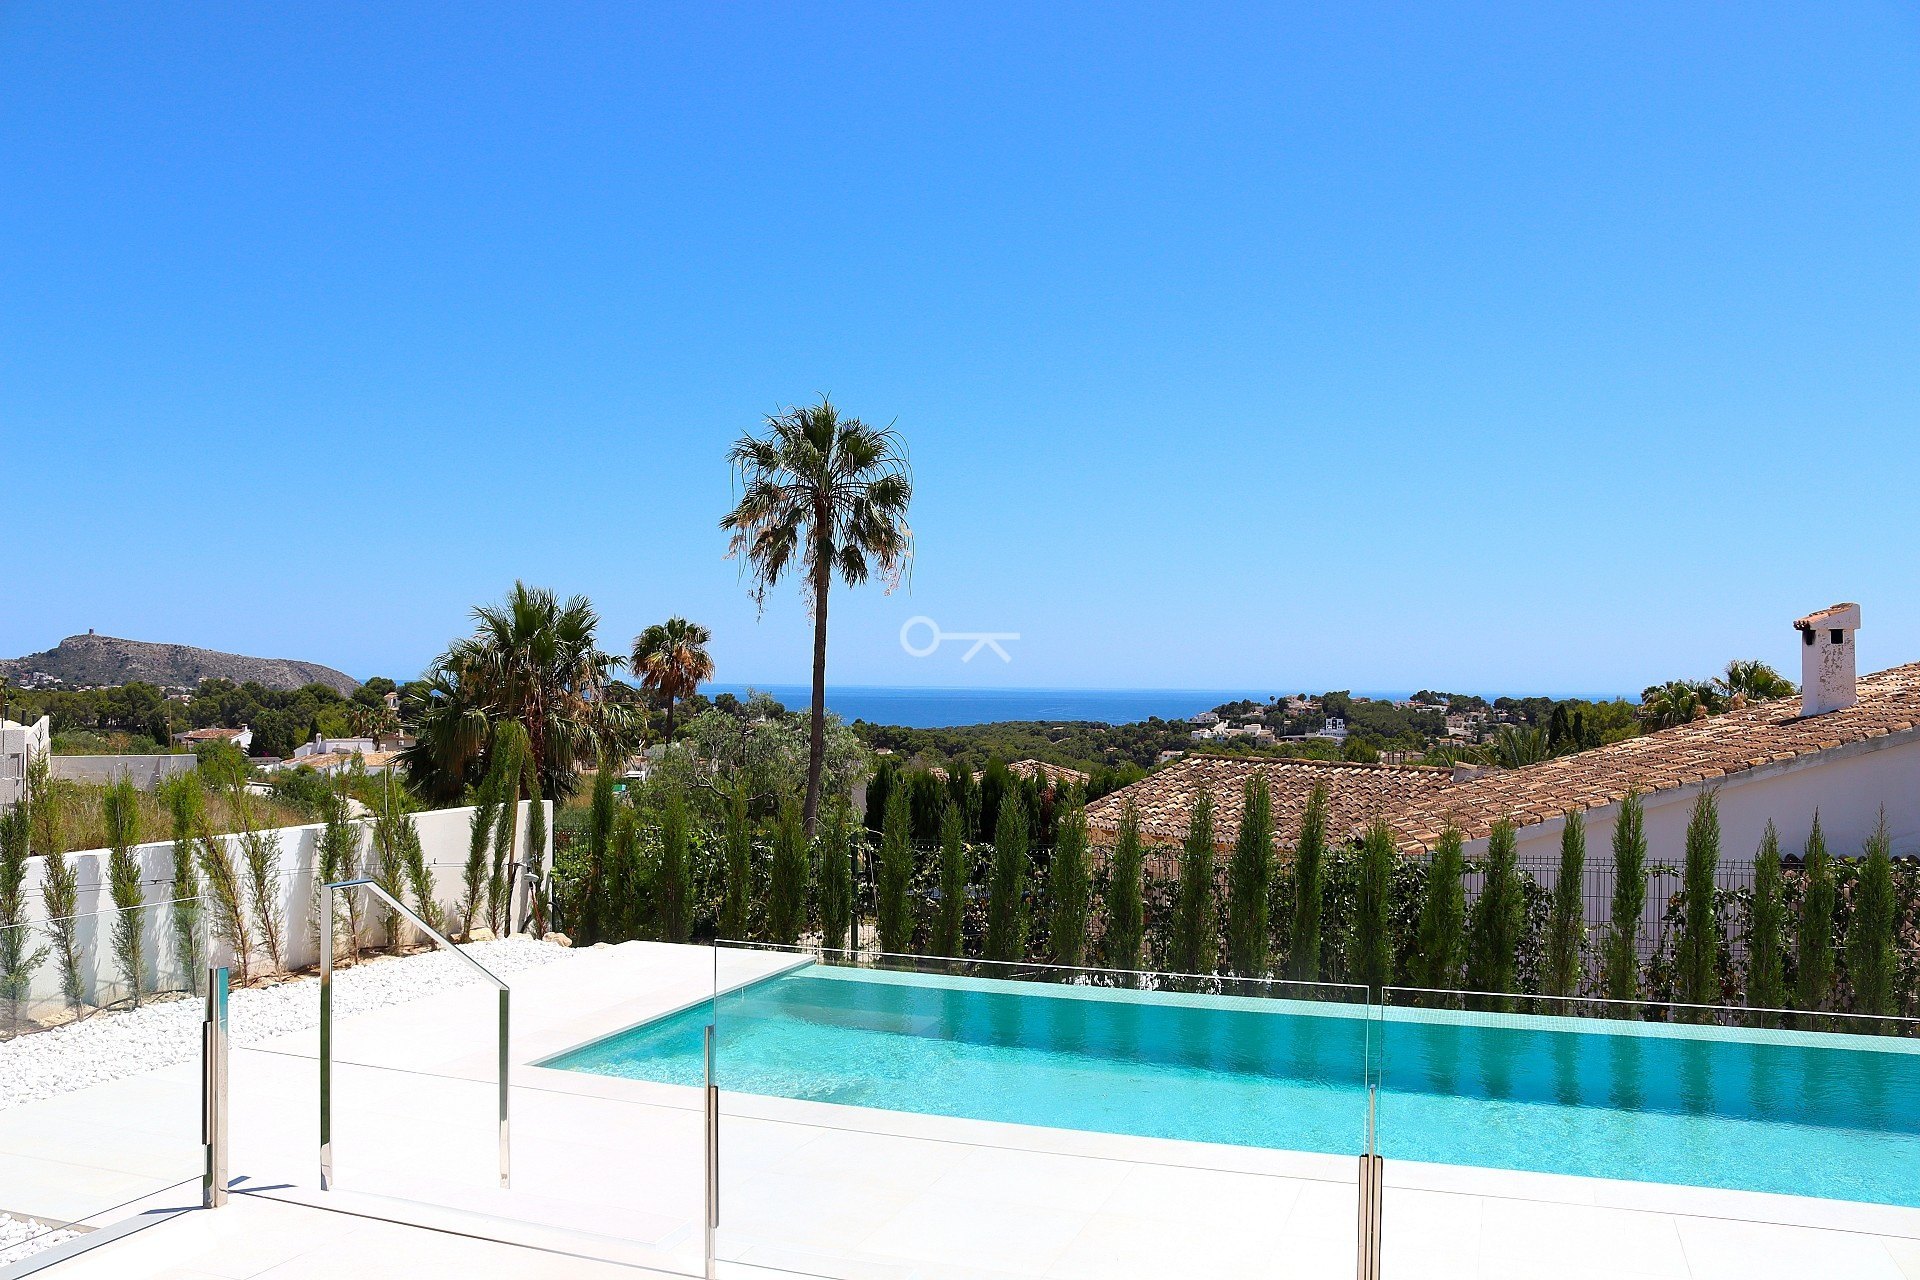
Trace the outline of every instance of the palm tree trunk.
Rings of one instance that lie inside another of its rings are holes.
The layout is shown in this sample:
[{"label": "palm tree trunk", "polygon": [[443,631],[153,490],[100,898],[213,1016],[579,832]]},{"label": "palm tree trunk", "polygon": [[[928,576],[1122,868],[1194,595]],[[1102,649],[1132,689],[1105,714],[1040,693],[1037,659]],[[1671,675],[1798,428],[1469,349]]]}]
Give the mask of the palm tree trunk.
[{"label": "palm tree trunk", "polygon": [[822,558],[815,571],[814,594],[814,636],[808,777],[803,816],[805,838],[811,843],[815,832],[824,759],[824,688],[827,646],[828,594],[832,565]]}]

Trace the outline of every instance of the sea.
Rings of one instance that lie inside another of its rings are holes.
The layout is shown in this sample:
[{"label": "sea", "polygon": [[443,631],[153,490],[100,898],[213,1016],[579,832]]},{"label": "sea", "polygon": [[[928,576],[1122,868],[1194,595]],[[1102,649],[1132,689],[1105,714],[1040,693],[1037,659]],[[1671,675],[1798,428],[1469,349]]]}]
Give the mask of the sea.
[{"label": "sea", "polygon": [[[1083,721],[1110,724],[1133,723],[1155,717],[1173,719],[1189,717],[1224,703],[1250,697],[1263,699],[1269,695],[1242,690],[965,688],[853,686],[828,686],[827,707],[845,720],[920,728],[934,728],[1011,721]],[[807,685],[753,685],[751,689],[770,694],[790,710],[805,709],[812,694]],[[703,687],[707,697],[728,691],[744,699],[750,686],[717,684]]]}]

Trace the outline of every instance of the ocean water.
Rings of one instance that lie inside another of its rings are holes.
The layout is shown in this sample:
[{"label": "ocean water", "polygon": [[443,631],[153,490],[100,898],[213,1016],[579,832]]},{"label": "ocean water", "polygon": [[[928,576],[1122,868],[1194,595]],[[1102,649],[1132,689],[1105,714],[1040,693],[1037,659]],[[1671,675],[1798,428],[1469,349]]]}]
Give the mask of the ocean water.
[{"label": "ocean water", "polygon": [[[849,722],[859,719],[873,723],[928,728],[1010,721],[1088,721],[1112,724],[1134,723],[1156,716],[1166,719],[1185,718],[1232,700],[1268,697],[1242,690],[1078,690],[927,688],[829,686],[827,707]],[[810,705],[810,687],[793,685],[756,685],[750,687],[770,694],[793,711]],[[717,684],[702,689],[710,697],[725,691],[744,698],[750,686]]]},{"label": "ocean water", "polygon": [[1465,1014],[1368,1017],[1365,1006],[1177,995],[811,965],[573,1051],[546,1066],[693,1086],[703,1080],[702,1027],[714,1016],[721,1088],[762,1095],[1043,1126],[1339,1154],[1363,1149],[1368,1055],[1380,1071],[1379,1150],[1390,1158],[1920,1206],[1920,1054],[1909,1041],[1513,1018],[1495,1027]]}]

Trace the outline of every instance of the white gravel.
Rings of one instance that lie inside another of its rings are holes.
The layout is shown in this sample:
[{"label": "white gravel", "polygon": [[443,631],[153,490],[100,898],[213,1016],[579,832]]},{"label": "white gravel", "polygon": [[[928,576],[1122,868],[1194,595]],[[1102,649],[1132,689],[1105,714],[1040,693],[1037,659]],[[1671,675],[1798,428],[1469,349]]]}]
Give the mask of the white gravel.
[{"label": "white gravel", "polygon": [[0,1212],[0,1267],[19,1261],[31,1255],[76,1237],[78,1233],[62,1228],[51,1229],[31,1220],[15,1218]]},{"label": "white gravel", "polygon": [[[191,997],[175,997],[144,1004],[138,1009],[100,1014],[60,1028],[21,1036],[0,1045],[0,1109],[138,1074],[199,1057],[204,1001]],[[337,1017],[399,1004],[442,990],[483,981],[455,958],[437,950],[398,957],[376,956],[334,974],[334,1010]],[[229,1007],[232,1044],[246,1045],[318,1025],[318,977],[306,976],[267,985],[233,990]],[[567,948],[524,937],[470,943],[460,948],[488,969],[502,977],[571,955]],[[0,1218],[0,1249],[8,1243],[6,1220]]]}]

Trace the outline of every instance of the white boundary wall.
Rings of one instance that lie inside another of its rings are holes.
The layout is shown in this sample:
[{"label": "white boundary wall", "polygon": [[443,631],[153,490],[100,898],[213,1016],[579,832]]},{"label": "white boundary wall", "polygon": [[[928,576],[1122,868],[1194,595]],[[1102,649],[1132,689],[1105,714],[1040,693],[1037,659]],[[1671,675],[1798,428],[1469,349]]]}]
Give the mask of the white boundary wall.
[{"label": "white boundary wall", "polygon": [[[317,951],[307,925],[315,884],[314,869],[323,823],[273,829],[280,839],[280,904],[285,922],[285,960],[287,969],[307,968],[317,962]],[[463,807],[413,813],[426,862],[433,876],[436,903],[449,912],[459,905],[474,809]],[[108,885],[108,850],[88,850],[65,855],[76,871],[78,913],[83,917],[77,939],[85,951],[110,956],[106,917],[96,915],[114,909]],[[143,868],[146,903],[161,904],[173,900],[172,840],[139,844],[134,851]],[[171,914],[163,908],[149,911],[143,925],[152,954],[163,956],[173,953]],[[42,888],[44,858],[29,858],[26,920],[37,925],[46,918]],[[364,875],[371,846],[372,818],[361,818],[354,823],[359,832],[359,873]],[[57,964],[50,956],[35,975],[34,993],[58,984]],[[548,838],[540,854],[542,867],[551,870],[552,803],[548,801]],[[242,864],[238,835],[221,836],[237,866]],[[267,965],[256,931],[254,970],[262,973]],[[524,804],[519,847],[524,848],[531,811]],[[213,958],[221,964],[231,961],[224,947],[213,943]],[[362,917],[370,922],[377,914],[369,909]],[[365,940],[377,941],[370,926]]]}]

